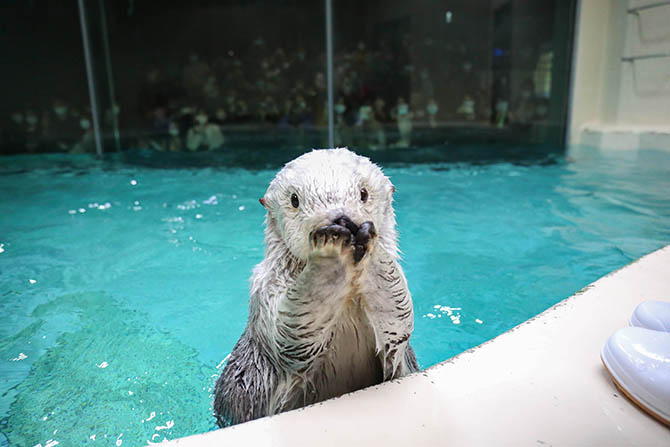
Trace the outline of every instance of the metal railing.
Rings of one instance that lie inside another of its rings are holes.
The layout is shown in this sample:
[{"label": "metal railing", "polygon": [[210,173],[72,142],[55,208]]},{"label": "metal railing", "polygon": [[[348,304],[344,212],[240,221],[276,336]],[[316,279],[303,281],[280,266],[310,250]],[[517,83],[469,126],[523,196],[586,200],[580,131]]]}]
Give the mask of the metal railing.
[{"label": "metal railing", "polygon": [[670,5],[670,1],[660,1],[662,2],[658,2],[627,9],[627,13],[632,14],[638,14],[639,11],[645,10],[662,6]]},{"label": "metal railing", "polygon": [[648,59],[663,58],[670,57],[670,53],[657,53],[653,54],[650,54],[634,56],[621,57],[621,61],[626,62],[633,62],[636,60]]},{"label": "metal railing", "polygon": [[[633,56],[627,56],[621,57],[621,62],[633,62],[637,60],[651,59],[662,58],[670,57],[670,53],[654,53],[650,54],[641,55]],[[633,14],[639,17],[639,12],[645,10],[659,7],[664,6],[670,6],[670,1],[659,1],[661,2],[650,3],[650,4],[638,6],[633,8],[629,8],[627,11],[628,14]]]}]

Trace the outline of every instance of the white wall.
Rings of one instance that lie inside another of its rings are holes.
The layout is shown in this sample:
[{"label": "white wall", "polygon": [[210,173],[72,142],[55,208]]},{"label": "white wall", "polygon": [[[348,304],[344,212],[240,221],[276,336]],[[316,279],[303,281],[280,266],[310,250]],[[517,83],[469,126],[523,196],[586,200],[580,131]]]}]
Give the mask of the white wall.
[{"label": "white wall", "polygon": [[663,6],[641,11],[637,14],[628,14],[627,9],[634,7],[658,2],[658,0],[581,0],[577,20],[578,32],[575,50],[575,60],[570,130],[570,142],[615,149],[623,149],[643,147],[670,150],[670,57],[624,62],[620,57],[660,53],[670,53],[670,5]]}]

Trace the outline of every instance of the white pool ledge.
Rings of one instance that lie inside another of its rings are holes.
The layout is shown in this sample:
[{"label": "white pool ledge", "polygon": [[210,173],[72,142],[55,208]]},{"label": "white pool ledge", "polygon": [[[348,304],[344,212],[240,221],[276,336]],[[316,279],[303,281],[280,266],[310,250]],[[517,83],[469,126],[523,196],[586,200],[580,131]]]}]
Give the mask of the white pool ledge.
[{"label": "white pool ledge", "polygon": [[606,276],[536,317],[482,345],[419,373],[306,408],[216,431],[175,440],[164,445],[175,446],[236,445],[270,446],[419,445],[599,445],[616,446],[623,445],[670,446],[670,430],[631,404],[613,385],[600,362],[600,349],[610,334],[627,324],[627,320],[637,303],[650,299],[670,301],[670,245]]}]

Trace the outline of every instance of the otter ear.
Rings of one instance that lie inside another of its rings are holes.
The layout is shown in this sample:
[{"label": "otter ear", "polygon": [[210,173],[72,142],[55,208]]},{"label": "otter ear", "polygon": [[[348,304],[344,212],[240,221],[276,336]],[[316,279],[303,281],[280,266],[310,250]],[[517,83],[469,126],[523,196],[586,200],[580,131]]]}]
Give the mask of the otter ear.
[{"label": "otter ear", "polygon": [[265,208],[267,208],[267,202],[265,198],[263,197],[259,199],[260,204]]},{"label": "otter ear", "polygon": [[395,186],[392,185],[391,190],[392,195],[394,192],[395,194],[396,189]]}]

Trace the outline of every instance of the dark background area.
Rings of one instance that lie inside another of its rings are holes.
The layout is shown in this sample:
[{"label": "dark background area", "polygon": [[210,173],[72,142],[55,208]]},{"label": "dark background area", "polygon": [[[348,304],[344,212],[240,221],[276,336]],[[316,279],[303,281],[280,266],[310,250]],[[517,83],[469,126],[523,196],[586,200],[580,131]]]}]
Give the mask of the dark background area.
[{"label": "dark background area", "polygon": [[[408,103],[412,118],[411,140],[406,147],[432,147],[449,144],[498,142],[560,148],[564,145],[575,2],[523,0],[433,1],[375,1],[333,0],[333,20],[336,104],[340,96],[346,96],[345,126],[350,135],[342,142],[357,149],[392,149],[404,136],[396,117],[400,99]],[[226,118],[219,123],[226,141],[221,148],[262,147],[294,148],[327,144],[325,93],[314,78],[325,75],[325,12],[323,2],[299,0],[261,1],[91,1],[86,2],[93,62],[105,151],[155,147],[165,151],[168,126],[180,119],[183,107],[192,107],[191,122],[198,108],[208,109],[210,124],[217,106],[204,105],[181,85],[193,52],[210,67],[223,96],[232,91],[247,102],[250,116],[245,119]],[[27,152],[14,143],[25,134],[12,128],[11,113],[32,110],[44,121],[57,98],[67,102],[77,121],[91,115],[77,0],[25,1],[11,0],[0,3],[0,50],[3,55],[4,100],[0,104],[0,128],[3,153]],[[256,111],[266,94],[253,90],[262,72],[259,65],[281,47],[292,68],[281,71],[282,80],[274,93],[281,116],[284,102],[298,103],[305,96],[309,113],[304,121],[287,119],[287,125],[258,118]],[[532,107],[547,109],[546,115],[521,120],[516,112],[521,94],[549,54],[550,88],[544,91],[535,83]],[[156,107],[148,101],[147,75],[157,70],[171,97],[158,104],[165,122],[156,126]],[[385,105],[371,126],[358,118],[361,107],[373,107],[378,97]],[[425,111],[431,100],[440,106],[434,124]],[[243,67],[238,77],[230,77],[228,71],[233,60],[240,60]],[[36,152],[56,151],[45,133]],[[91,131],[79,130],[69,137],[72,145]],[[355,90],[345,95],[342,86],[354,78]],[[474,112],[469,115],[462,105],[472,99]],[[182,141],[192,125],[180,123]],[[114,103],[118,104],[117,123],[110,118]],[[298,65],[296,54],[304,52],[306,61]],[[384,142],[376,145],[375,134],[384,133]],[[500,102],[505,102],[509,112],[500,114]],[[249,85],[238,88],[239,78]],[[114,143],[115,128],[121,137]],[[355,62],[360,55],[368,62]]]}]

